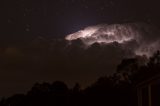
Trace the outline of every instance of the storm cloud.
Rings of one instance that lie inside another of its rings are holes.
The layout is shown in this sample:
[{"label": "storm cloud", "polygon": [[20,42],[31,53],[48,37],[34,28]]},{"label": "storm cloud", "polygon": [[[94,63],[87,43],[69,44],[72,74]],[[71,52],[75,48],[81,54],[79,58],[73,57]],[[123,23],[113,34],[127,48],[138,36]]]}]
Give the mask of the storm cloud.
[{"label": "storm cloud", "polygon": [[24,92],[31,87],[34,83],[39,82],[52,82],[56,80],[61,80],[66,82],[69,86],[73,86],[76,82],[80,82],[80,84],[84,87],[91,83],[95,81],[98,77],[111,74],[115,72],[116,66],[120,63],[122,59],[132,57],[139,55],[144,55],[149,56],[153,53],[160,48],[160,44],[159,31],[154,27],[147,24],[141,23],[130,23],[128,24],[119,24],[107,25],[105,24],[101,25],[91,26],[75,33],[69,35],[64,39],[50,39],[40,36],[30,41],[27,41],[25,44],[16,46],[5,46],[0,49],[0,80],[2,85],[1,91],[7,91],[5,92],[0,92],[3,95],[8,95],[19,92]]},{"label": "storm cloud", "polygon": [[[143,23],[130,23],[126,24],[115,24],[109,25],[105,24],[101,25],[90,26],[70,35],[66,36],[66,40],[70,40],[68,41],[79,39],[87,46],[89,46],[95,43],[99,43],[99,44],[103,43],[103,45],[112,44],[110,43],[116,42],[121,45],[126,46],[127,46],[125,49],[132,49],[132,53],[133,52],[137,55],[145,55],[149,56],[151,55],[160,48],[159,43],[160,45],[160,38],[159,36],[160,32],[154,27],[150,25]],[[129,44],[133,45],[132,46],[128,45]],[[134,48],[131,47],[133,47],[134,44]]]}]

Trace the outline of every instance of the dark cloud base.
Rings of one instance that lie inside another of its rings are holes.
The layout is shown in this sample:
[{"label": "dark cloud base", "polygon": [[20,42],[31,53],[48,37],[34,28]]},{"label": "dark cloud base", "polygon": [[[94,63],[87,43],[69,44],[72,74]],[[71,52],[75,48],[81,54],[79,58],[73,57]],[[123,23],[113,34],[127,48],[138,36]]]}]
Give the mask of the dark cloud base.
[{"label": "dark cloud base", "polygon": [[[42,37],[36,37],[36,39],[25,42],[23,45],[17,45],[7,46],[1,47],[0,52],[0,82],[2,86],[0,90],[0,95],[10,95],[19,92],[24,92],[28,90],[34,83],[39,82],[52,82],[56,80],[60,80],[66,82],[71,88],[77,81],[84,87],[95,81],[98,77],[112,74],[116,70],[116,66],[120,63],[122,59],[129,57],[134,57],[135,55],[135,42],[134,40],[123,44],[119,44],[118,42],[114,42],[107,44],[103,44],[95,43],[86,48],[86,46],[81,39],[74,40],[72,41],[68,41],[64,39],[50,39]],[[147,38],[151,42],[155,42],[155,39],[152,39],[152,37],[146,35],[151,35],[142,28],[138,30],[140,30],[147,36],[142,39],[148,42]],[[156,34],[157,38],[159,34]]]}]

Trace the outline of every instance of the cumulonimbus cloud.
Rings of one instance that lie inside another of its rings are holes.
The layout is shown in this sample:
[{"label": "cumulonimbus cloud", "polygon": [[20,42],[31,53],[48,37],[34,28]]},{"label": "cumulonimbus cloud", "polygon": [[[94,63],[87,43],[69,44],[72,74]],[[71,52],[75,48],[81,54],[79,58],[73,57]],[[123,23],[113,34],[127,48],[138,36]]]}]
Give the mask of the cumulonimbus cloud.
[{"label": "cumulonimbus cloud", "polygon": [[[160,48],[160,41],[159,32],[155,28],[151,26],[146,24],[141,24],[133,23],[131,24],[125,24],[101,25],[91,26],[77,32],[69,35],[64,39],[50,39],[43,37],[37,37],[33,40],[28,42],[24,45],[21,44],[16,46],[9,46],[0,48],[0,80],[2,84],[2,89],[12,89],[12,92],[8,91],[4,92],[0,92],[1,95],[9,95],[14,92],[17,92],[17,88],[22,92],[26,91],[26,88],[30,88],[34,82],[48,81],[51,82],[57,80],[61,80],[66,82],[69,86],[73,86],[75,82],[80,82],[84,87],[88,85],[98,78],[104,75],[109,75],[114,73],[118,64],[125,58],[129,58],[136,55],[142,55],[145,54],[149,56],[153,53]],[[144,55],[145,58],[141,60],[146,60]],[[136,57],[142,57],[138,56]]]},{"label": "cumulonimbus cloud", "polygon": [[[105,24],[101,25],[90,26],[72,34],[69,34],[65,39],[69,41],[72,41],[78,39],[82,40],[83,43],[87,46],[89,46],[95,43],[104,44],[108,44],[116,42],[125,46],[127,47],[124,49],[132,49],[135,54],[138,55],[145,55],[149,56],[153,54],[152,53],[160,49],[160,39],[159,35],[160,33],[153,27],[147,24],[141,23],[130,23],[128,24],[117,24],[109,25]],[[134,44],[128,43],[131,42],[132,42],[135,41]],[[127,44],[135,45],[136,46],[131,46]]]}]

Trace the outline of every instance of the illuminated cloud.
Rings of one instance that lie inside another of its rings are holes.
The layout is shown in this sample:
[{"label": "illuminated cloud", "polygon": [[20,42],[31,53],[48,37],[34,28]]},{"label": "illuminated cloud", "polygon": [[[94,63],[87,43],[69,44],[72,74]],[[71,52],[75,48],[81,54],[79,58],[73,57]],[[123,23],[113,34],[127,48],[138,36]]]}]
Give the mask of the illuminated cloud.
[{"label": "illuminated cloud", "polygon": [[[83,43],[87,46],[89,46],[95,43],[109,44],[112,43],[116,42],[121,45],[126,49],[130,49],[137,55],[144,55],[144,54],[148,56],[152,55],[152,53],[156,51],[160,48],[159,43],[160,45],[160,39],[159,37],[157,38],[158,33],[155,31],[154,33],[153,27],[150,26],[146,24],[138,23],[134,23],[130,24],[121,24],[105,25],[107,24],[92,26],[85,28],[84,29],[69,35],[65,38],[66,40],[71,41],[78,39],[82,40]],[[128,43],[130,42],[134,43],[131,41],[135,41],[134,44]],[[130,45],[135,45],[131,47]],[[156,36],[157,37],[152,37],[152,36]]]},{"label": "illuminated cloud", "polygon": [[83,30],[81,30],[75,33],[71,34],[66,37],[66,40],[72,40],[81,39],[86,45],[90,45],[96,42],[103,43],[101,42],[105,43],[109,43],[116,42],[121,43],[132,40],[133,39],[137,36],[138,36],[139,33],[135,33],[135,31],[130,27],[117,24],[115,25],[102,25],[92,26],[88,27]]},{"label": "illuminated cloud", "polygon": [[[114,25],[101,25],[91,26],[77,32],[69,35],[64,39],[50,39],[43,37],[39,36],[24,45],[23,46],[20,42],[19,45],[13,45],[2,47],[0,49],[0,80],[3,85],[2,86],[4,90],[9,88],[12,89],[12,93],[17,91],[15,87],[19,88],[22,92],[26,91],[26,88],[30,88],[34,82],[41,82],[45,81],[50,82],[58,80],[65,81],[69,86],[73,86],[75,82],[79,82],[84,87],[95,81],[96,78],[106,75],[109,75],[114,73],[118,64],[125,58],[134,57],[135,55],[141,55],[145,54],[149,56],[153,53],[160,48],[160,38],[159,33],[151,27],[145,24],[116,24]],[[10,91],[5,92],[0,92],[3,95],[8,95]],[[7,82],[4,85],[3,81]],[[141,56],[135,56],[140,58]]]}]

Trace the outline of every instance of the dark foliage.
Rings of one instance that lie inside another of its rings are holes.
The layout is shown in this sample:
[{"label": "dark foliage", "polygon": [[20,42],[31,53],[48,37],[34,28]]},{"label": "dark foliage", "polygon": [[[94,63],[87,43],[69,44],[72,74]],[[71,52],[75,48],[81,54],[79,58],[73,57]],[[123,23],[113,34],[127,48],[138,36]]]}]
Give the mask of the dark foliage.
[{"label": "dark foliage", "polygon": [[119,65],[117,69],[117,73],[116,73],[111,76],[102,77],[100,78],[94,83],[90,86],[84,89],[81,89],[80,85],[78,83],[71,89],[69,89],[65,83],[58,81],[57,81],[52,84],[46,83],[41,83],[43,84],[36,83],[28,93],[24,95],[22,94],[17,94],[11,97],[7,98],[8,99],[3,98],[0,103],[0,106],[136,106],[136,93],[135,86],[137,82],[142,80],[142,79],[150,77],[153,75],[158,73],[160,68],[160,55],[159,51],[153,55],[147,63],[143,64],[140,65],[139,59],[136,58],[132,59],[127,59],[123,60],[121,64]]}]

